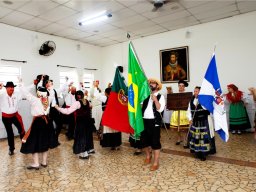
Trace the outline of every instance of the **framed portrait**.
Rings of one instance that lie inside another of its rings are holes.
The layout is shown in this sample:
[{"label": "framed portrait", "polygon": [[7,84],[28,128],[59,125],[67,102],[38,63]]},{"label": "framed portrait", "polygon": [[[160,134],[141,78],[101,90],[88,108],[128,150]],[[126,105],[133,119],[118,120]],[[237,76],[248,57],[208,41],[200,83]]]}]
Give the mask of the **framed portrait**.
[{"label": "framed portrait", "polygon": [[189,81],[189,62],[188,45],[183,47],[172,48],[168,49],[160,50],[160,70],[161,82],[164,83],[172,83],[177,82],[180,80]]}]

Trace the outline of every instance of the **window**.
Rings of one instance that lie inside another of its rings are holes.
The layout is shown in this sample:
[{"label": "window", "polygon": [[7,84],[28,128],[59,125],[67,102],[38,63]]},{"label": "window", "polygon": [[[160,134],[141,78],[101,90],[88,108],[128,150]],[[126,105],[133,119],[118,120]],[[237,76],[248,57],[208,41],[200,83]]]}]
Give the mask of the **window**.
[{"label": "window", "polygon": [[89,91],[92,85],[94,78],[94,74],[92,73],[84,72],[83,76],[82,80],[83,78],[83,84],[85,89]]},{"label": "window", "polygon": [[18,82],[18,77],[22,76],[21,75],[21,68],[20,66],[10,65],[2,65],[1,63],[0,68],[0,82],[4,84],[8,81],[12,81],[16,86]]},{"label": "window", "polygon": [[76,70],[72,69],[74,70],[60,70],[59,74],[60,80],[60,87],[62,87],[66,81],[66,77],[68,77],[68,82],[73,82],[73,85],[76,87],[78,87],[78,76]]}]

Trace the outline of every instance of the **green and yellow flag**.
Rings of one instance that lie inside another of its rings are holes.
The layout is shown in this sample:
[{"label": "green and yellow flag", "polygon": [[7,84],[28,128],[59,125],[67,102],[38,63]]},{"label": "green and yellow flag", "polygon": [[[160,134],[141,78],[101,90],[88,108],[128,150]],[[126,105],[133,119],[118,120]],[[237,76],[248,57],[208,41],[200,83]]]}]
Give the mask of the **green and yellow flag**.
[{"label": "green and yellow flag", "polygon": [[129,122],[131,126],[134,130],[134,135],[137,139],[138,138],[143,130],[144,130],[144,126],[142,113],[141,104],[150,94],[150,89],[148,84],[147,79],[142,69],[133,47],[131,43],[129,45],[129,50],[128,71],[128,108]]}]

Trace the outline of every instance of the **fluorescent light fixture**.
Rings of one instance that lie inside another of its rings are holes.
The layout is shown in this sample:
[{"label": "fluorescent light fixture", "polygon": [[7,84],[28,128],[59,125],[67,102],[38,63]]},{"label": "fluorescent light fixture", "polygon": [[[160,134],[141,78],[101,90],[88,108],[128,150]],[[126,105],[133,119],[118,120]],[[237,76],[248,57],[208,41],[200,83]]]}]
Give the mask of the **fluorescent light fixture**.
[{"label": "fluorescent light fixture", "polygon": [[84,25],[88,25],[94,23],[96,23],[107,19],[113,16],[111,15],[113,14],[106,12],[108,11],[104,11],[100,12],[94,15],[90,16],[86,18],[80,22],[79,23],[80,26]]}]

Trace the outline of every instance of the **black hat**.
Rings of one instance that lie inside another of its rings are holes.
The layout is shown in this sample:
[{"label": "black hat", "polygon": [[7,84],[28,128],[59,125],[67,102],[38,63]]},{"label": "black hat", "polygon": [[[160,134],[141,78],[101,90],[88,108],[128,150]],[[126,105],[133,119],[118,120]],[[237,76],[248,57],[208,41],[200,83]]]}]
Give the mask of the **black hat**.
[{"label": "black hat", "polygon": [[16,85],[14,85],[12,81],[9,81],[9,83],[8,81],[4,87],[16,87]]},{"label": "black hat", "polygon": [[188,87],[189,84],[185,81],[183,80],[179,80],[178,84],[184,84],[185,87]]},{"label": "black hat", "polygon": [[37,92],[41,93],[39,92],[44,93],[46,92],[48,97],[49,95],[49,94],[48,90],[44,87],[38,87],[37,90]]}]

